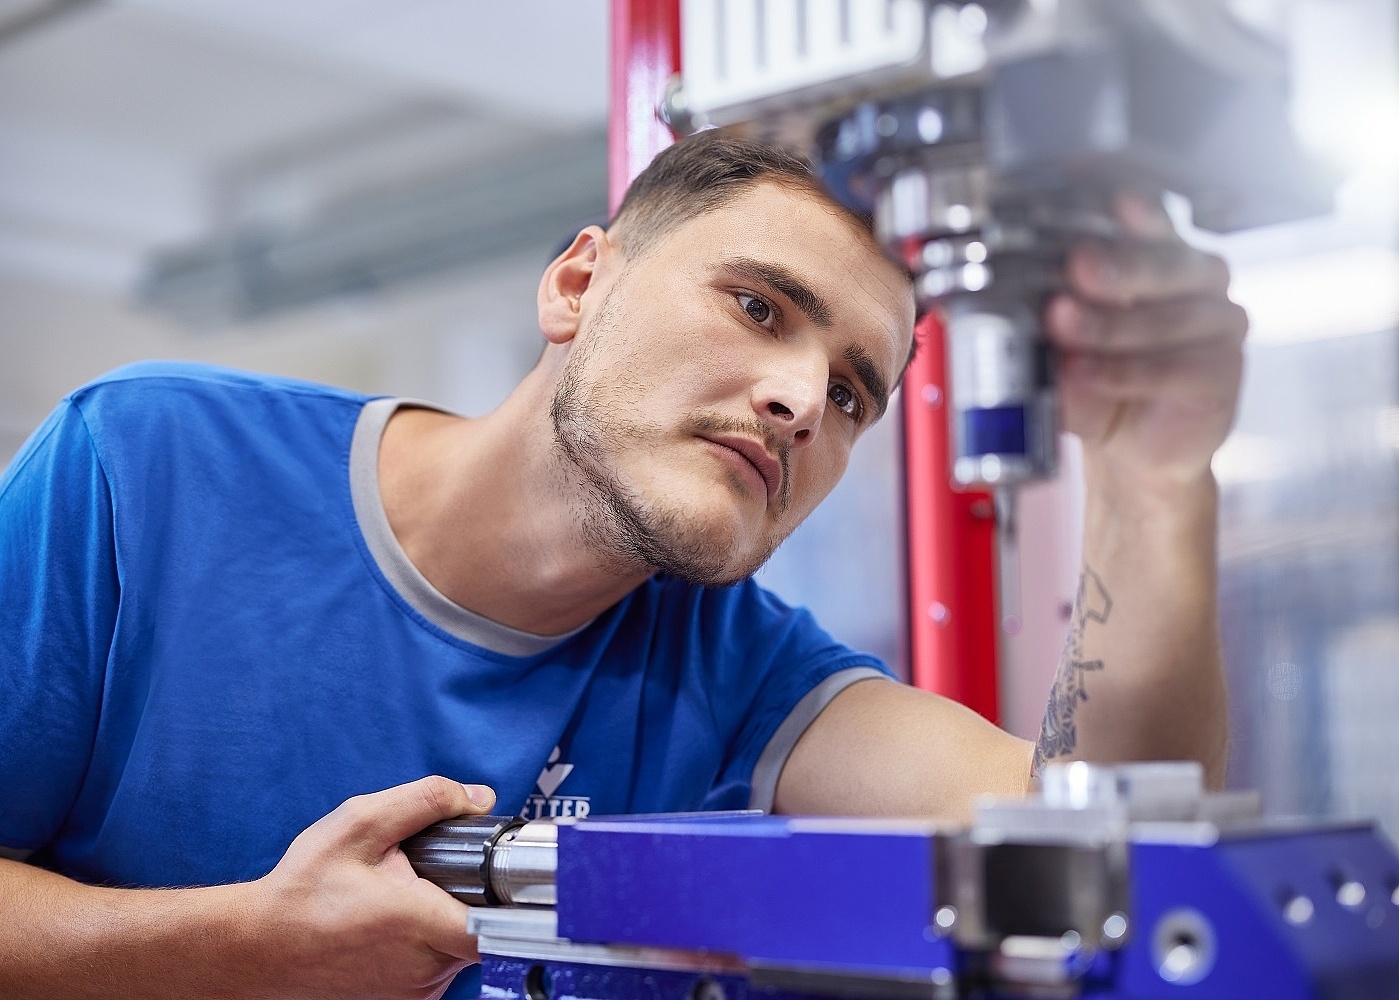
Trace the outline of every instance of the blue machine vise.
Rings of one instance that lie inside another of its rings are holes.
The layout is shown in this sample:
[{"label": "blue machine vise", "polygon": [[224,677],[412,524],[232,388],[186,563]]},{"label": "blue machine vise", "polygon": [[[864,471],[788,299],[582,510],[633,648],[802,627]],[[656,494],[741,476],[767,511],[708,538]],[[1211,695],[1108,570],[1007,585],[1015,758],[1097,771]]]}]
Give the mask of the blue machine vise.
[{"label": "blue machine vise", "polygon": [[558,823],[475,817],[438,825],[404,844],[416,869],[469,903],[482,957],[482,996],[502,1000],[720,1000],[817,998],[1108,998],[1134,1000],[1399,1000],[1399,856],[1372,824],[1284,825],[1259,821],[1256,796],[1203,793],[1198,766],[1173,764],[1103,767],[1078,763],[1050,767],[1040,798],[987,801],[969,828],[917,822],[702,814],[595,819]]}]

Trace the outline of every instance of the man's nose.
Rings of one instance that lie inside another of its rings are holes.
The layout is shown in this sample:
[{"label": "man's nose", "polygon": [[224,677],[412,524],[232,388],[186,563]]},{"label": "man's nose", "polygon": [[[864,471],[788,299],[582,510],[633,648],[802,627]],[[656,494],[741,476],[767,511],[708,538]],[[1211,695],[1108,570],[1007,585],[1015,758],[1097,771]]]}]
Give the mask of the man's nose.
[{"label": "man's nose", "polygon": [[825,360],[806,357],[794,359],[790,357],[775,365],[755,386],[753,392],[753,408],[761,421],[796,447],[804,446],[816,438],[825,409],[828,375]]}]

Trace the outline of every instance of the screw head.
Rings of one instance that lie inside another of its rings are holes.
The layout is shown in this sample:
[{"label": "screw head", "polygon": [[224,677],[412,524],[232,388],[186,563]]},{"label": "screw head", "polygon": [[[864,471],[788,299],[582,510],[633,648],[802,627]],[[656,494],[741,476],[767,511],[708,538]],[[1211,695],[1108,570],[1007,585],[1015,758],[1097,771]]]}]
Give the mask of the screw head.
[{"label": "screw head", "polygon": [[1126,936],[1129,926],[1126,916],[1118,911],[1105,918],[1102,929],[1103,936],[1106,942],[1115,944],[1121,942]]}]

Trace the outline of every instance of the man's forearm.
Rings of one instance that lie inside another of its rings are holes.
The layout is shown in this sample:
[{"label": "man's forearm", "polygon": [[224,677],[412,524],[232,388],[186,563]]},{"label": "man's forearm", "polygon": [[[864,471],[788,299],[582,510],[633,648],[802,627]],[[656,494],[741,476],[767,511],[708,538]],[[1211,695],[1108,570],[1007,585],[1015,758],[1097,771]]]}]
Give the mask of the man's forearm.
[{"label": "man's forearm", "polygon": [[273,871],[252,882],[191,889],[116,889],[90,886],[14,861],[0,860],[0,998],[276,997],[280,1000],[332,997],[418,998],[439,995],[464,966],[478,960],[475,939],[467,933],[467,906],[417,875],[398,846],[403,839],[440,820],[467,814],[486,814],[495,802],[491,789],[433,776],[352,798],[297,835]]},{"label": "man's forearm", "polygon": [[1217,612],[1217,487],[1208,473],[1196,481],[1149,490],[1134,488],[1117,489],[1104,475],[1094,484],[1092,468],[1085,524],[1084,561],[1069,634],[1050,695],[1045,722],[1035,750],[1035,771],[1052,759],[1106,760],[1195,759],[1203,763],[1210,786],[1222,786],[1227,760],[1227,709]]},{"label": "man's forearm", "polygon": [[0,995],[17,998],[140,998],[258,996],[257,970],[267,959],[247,935],[240,895],[246,886],[161,890],[128,890],[88,886],[16,861],[0,860]]}]

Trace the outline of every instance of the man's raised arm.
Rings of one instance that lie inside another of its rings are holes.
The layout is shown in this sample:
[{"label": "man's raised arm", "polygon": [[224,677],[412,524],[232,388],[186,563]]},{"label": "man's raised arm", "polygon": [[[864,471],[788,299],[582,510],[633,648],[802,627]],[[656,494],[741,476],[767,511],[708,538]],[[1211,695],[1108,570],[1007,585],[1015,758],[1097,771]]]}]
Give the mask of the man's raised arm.
[{"label": "man's raised arm", "polygon": [[1119,199],[1118,214],[1130,240],[1082,247],[1069,261],[1069,284],[1075,293],[1052,301],[1046,320],[1061,353],[1060,384],[1066,426],[1083,440],[1086,495],[1083,564],[1072,623],[1036,749],[1036,764],[1064,756],[1103,760],[1194,759],[1203,762],[1210,785],[1223,784],[1227,754],[1227,710],[1217,613],[1217,488],[1209,464],[1232,424],[1240,384],[1246,315],[1226,297],[1228,274],[1222,259],[1191,249],[1177,235],[1160,205],[1138,196]]},{"label": "man's raised arm", "polygon": [[1192,249],[1178,237],[1165,213],[1152,200],[1126,195],[1116,206],[1126,236],[1117,242],[1079,246],[1068,260],[1068,291],[1050,302],[1045,325],[1060,354],[1060,388],[1066,426],[1083,440],[1086,495],[1083,565],[1073,617],[1038,741],[1033,745],[1011,736],[960,705],[890,681],[857,682],[836,697],[799,740],[779,780],[775,804],[779,811],[932,816],[966,820],[979,793],[1023,794],[1043,763],[1059,759],[1110,761],[1190,758],[1201,762],[1212,787],[1223,783],[1227,754],[1227,710],[1217,611],[1217,490],[1209,462],[1232,424],[1241,376],[1245,313],[1227,298],[1228,271],[1221,259]]}]

